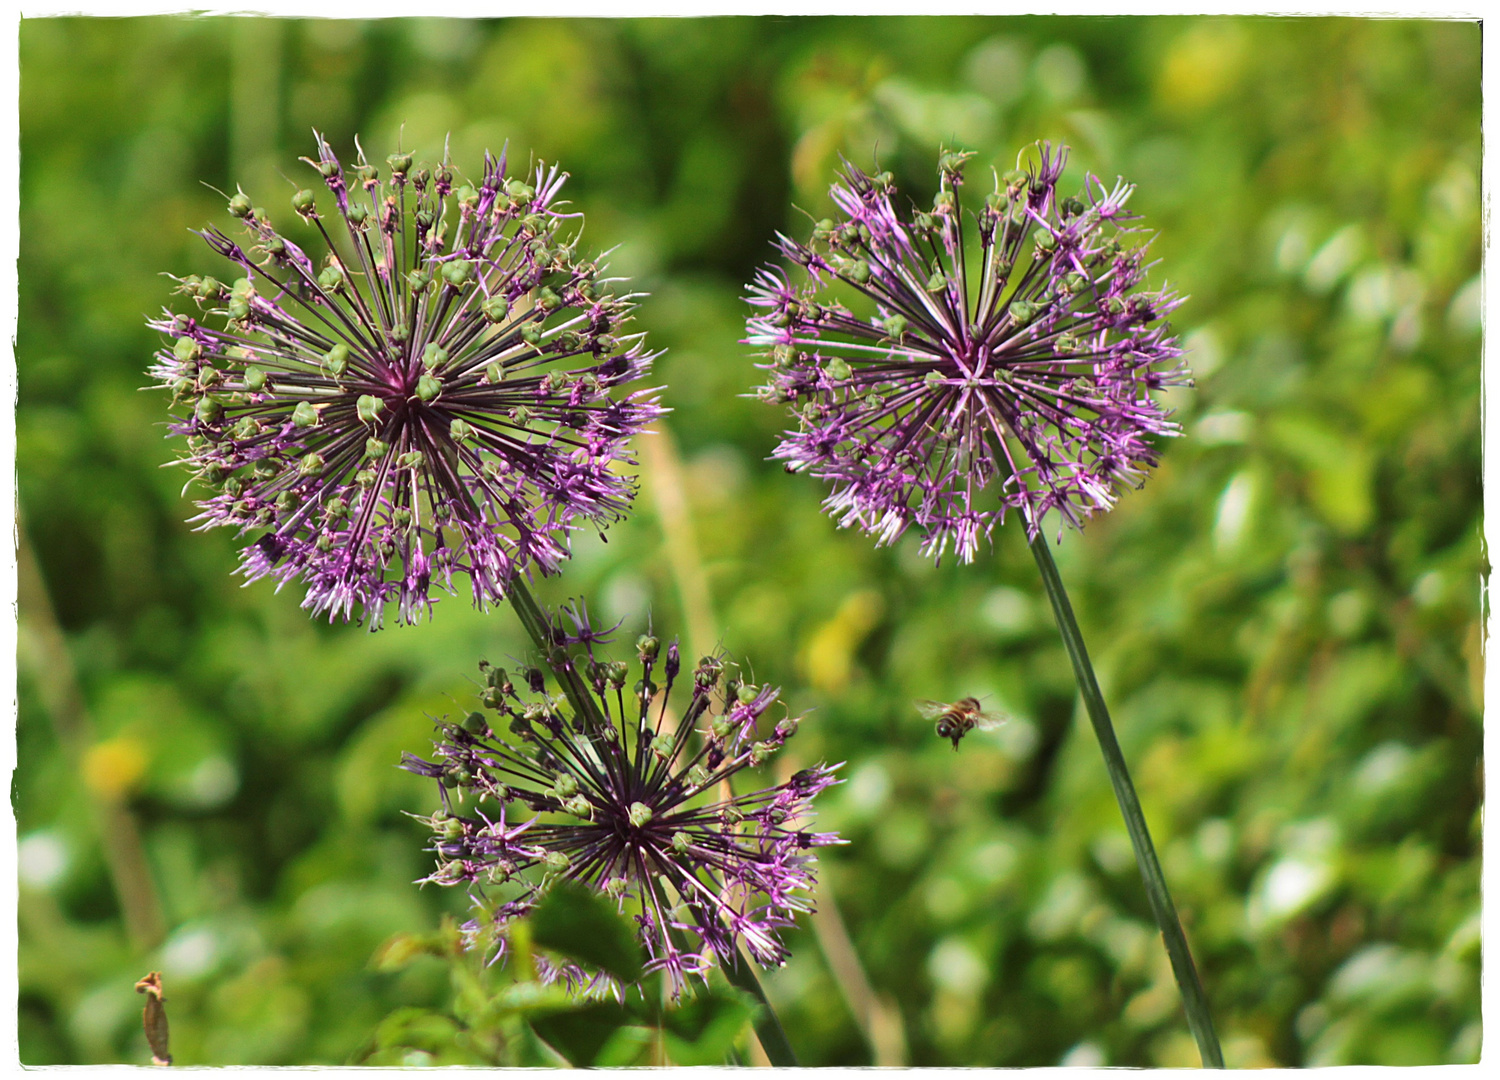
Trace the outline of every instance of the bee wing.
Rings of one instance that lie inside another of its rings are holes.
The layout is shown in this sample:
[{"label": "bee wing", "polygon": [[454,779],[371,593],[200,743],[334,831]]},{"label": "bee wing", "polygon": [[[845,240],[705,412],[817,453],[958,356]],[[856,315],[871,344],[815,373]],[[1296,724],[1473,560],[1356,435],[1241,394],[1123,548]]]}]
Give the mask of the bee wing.
[{"label": "bee wing", "polygon": [[918,699],[914,702],[923,718],[930,721],[938,720],[953,708],[949,704],[926,699]]},{"label": "bee wing", "polygon": [[974,718],[976,728],[980,730],[993,730],[998,728],[1011,718],[1006,714],[996,711],[980,711]]}]

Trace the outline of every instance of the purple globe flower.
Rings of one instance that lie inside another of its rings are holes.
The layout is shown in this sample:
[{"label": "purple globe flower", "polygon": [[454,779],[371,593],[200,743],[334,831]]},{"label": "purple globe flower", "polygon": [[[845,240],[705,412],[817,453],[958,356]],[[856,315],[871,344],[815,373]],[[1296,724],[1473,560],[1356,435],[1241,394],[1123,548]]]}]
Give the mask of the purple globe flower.
[{"label": "purple globe flower", "polygon": [[780,235],[778,249],[808,272],[809,283],[800,290],[777,268],[761,271],[751,289],[747,342],[766,350],[770,375],[761,397],[792,404],[800,429],[787,433],[774,453],[789,468],[833,481],[827,505],[843,526],[856,525],[890,544],[914,523],[926,533],[923,550],[940,558],[949,545],[967,563],[1009,507],[1020,510],[1033,537],[1050,508],[1074,525],[1112,505],[1122,484],[1139,485],[1157,457],[1152,437],[1179,433],[1150,391],[1190,382],[1164,316],[1181,302],[1170,293],[1137,291],[1146,273],[1145,246],[1123,208],[1133,188],[1121,182],[1109,191],[1091,175],[1080,197],[1060,197],[1056,189],[1067,155],[1043,144],[1038,161],[996,178],[994,190],[972,206],[961,199],[967,153],[943,154],[932,211],[897,211],[890,173],[872,177],[850,165],[831,191],[842,217],[817,222],[808,245]]},{"label": "purple globe flower", "polygon": [[[807,893],[814,885],[812,849],[840,842],[834,834],[809,830],[811,798],[834,783],[833,768],[820,765],[797,772],[786,782],[740,796],[729,795],[729,777],[768,760],[798,728],[797,717],[770,718],[779,690],[749,684],[722,655],[702,658],[683,688],[676,643],[660,656],[658,639],[643,636],[637,644],[640,678],[633,681],[627,664],[595,654],[607,637],[592,631],[581,608],[574,610],[576,633],[554,632],[553,664],[586,683],[597,715],[570,715],[566,698],[549,696],[541,669],[521,670],[516,681],[503,669],[480,664],[486,683],[478,710],[459,723],[441,722],[434,762],[405,754],[403,768],[439,780],[444,809],[424,820],[434,829],[438,869],[423,881],[469,888],[482,914],[464,927],[473,942],[530,911],[551,882],[566,877],[598,889],[634,918],[650,971],[663,970],[675,992],[717,962],[729,962],[739,940],[762,966],[781,964],[786,954],[777,932],[812,907]],[[542,975],[596,990],[615,989],[607,976],[570,966],[542,968]],[[493,946],[503,955],[504,937],[495,933]],[[567,646],[584,646],[574,657]]]},{"label": "purple globe flower", "polygon": [[248,249],[214,228],[202,234],[240,277],[230,285],[195,276],[177,280],[198,311],[165,315],[149,324],[169,337],[150,373],[173,393],[173,433],[187,437],[186,465],[215,492],[199,503],[201,527],[228,526],[254,537],[241,556],[245,575],[306,582],[304,608],[379,625],[384,604],[394,599],[402,622],[430,608],[434,584],[451,592],[455,574],[468,576],[476,605],[500,600],[518,573],[557,571],[571,530],[586,521],[600,527],[627,507],[634,485],[617,467],[630,462],[627,441],[660,414],[652,391],[620,392],[650,368],[639,336],[620,336],[632,308],[630,295],[614,295],[599,266],[577,254],[577,232],[557,196],[567,174],[539,163],[526,179],[505,177],[505,158],[486,157],[477,183],[466,182],[448,166],[415,168],[408,152],[390,156],[386,181],[360,152],[347,169],[319,136],[317,168],[335,206],[327,215],[310,189],[295,193],[291,208],[327,245],[316,261],[238,192],[228,206],[249,234]]}]

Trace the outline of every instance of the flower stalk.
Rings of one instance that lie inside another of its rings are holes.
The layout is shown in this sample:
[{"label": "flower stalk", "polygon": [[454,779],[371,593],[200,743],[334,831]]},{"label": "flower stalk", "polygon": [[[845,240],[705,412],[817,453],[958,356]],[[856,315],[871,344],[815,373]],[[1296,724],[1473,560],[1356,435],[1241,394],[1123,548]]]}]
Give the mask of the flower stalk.
[{"label": "flower stalk", "polygon": [[1188,1024],[1205,1067],[1224,1068],[1222,1053],[1215,1033],[1205,993],[1154,848],[1144,815],[1111,721],[1068,596],[1042,530],[1038,527],[1029,540],[1091,723],[1105,760],[1106,768],[1122,812],[1152,912],[1163,939],[1184,1006]]}]

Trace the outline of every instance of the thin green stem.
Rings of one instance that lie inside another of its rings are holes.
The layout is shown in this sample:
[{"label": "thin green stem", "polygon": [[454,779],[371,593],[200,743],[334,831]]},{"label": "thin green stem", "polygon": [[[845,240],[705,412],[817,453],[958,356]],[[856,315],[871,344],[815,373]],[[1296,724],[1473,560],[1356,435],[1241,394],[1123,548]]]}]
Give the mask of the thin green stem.
[{"label": "thin green stem", "polygon": [[722,965],[724,973],[731,984],[755,997],[762,1007],[754,1024],[755,1032],[771,1064],[777,1067],[797,1067],[799,1063],[775,1012],[768,1000],[751,964],[736,950],[731,964]]},{"label": "thin green stem", "polygon": [[1040,528],[1030,544],[1067,650],[1127,828],[1155,920],[1159,927],[1183,1001],[1187,1020],[1205,1067],[1225,1067],[1205,994],[1168,888],[1133,784],[1068,597],[1044,535]]}]

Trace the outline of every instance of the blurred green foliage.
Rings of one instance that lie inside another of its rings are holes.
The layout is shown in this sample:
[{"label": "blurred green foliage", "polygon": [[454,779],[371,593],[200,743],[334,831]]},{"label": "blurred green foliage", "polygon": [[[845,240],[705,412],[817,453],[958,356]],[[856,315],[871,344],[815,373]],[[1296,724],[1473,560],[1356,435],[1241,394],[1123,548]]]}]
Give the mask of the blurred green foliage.
[{"label": "blurred green foliage", "polygon": [[[444,1055],[459,1012],[451,963],[371,964],[390,936],[430,934],[465,898],[410,883],[427,871],[423,831],[401,812],[431,812],[434,791],[394,767],[402,750],[424,750],[432,716],[467,707],[476,660],[524,653],[514,617],[446,600],[428,625],[378,633],[309,623],[291,591],[238,587],[232,536],[192,534],[158,395],[138,392],[154,341],[142,322],[169,298],[164,272],[223,272],[190,229],[227,221],[220,194],[238,183],[269,208],[295,190],[315,125],[345,154],[357,132],[374,161],[397,143],[473,166],[485,146],[561,160],[594,243],[648,293],[638,320],[658,348],[672,440],[651,449],[639,511],[600,541],[581,535],[565,577],[539,586],[550,603],[581,594],[603,615],[719,639],[811,714],[795,752],[848,764],[820,819],[852,842],[822,855],[825,902],[834,899],[888,1025],[897,1017],[913,1065],[1196,1064],[1111,793],[1020,533],[1008,526],[973,567],[931,567],[908,539],[887,551],[829,524],[817,484],[766,463],[782,417],[742,395],[758,378],[741,337],[744,287],[777,228],[805,234],[840,155],[890,168],[918,200],[932,193],[937,145],[964,145],[1003,170],[1038,137],[1072,144],[1074,169],[1135,180],[1163,279],[1192,297],[1176,315],[1199,386],[1171,394],[1185,429],[1147,485],[1057,549],[1233,1065],[1474,1062],[1479,1052],[1479,842],[1481,715],[1479,28],[1471,23],[1347,19],[751,19],[462,22],[148,18],[22,22],[18,482],[23,515],[97,741],[80,759],[64,750],[42,685],[66,668],[46,647],[45,611],[23,605],[15,808],[20,838],[20,1051],[24,1063],[147,1061],[134,980],[162,969],[179,1064],[336,1064],[393,1045]],[[793,960],[765,981],[803,1063],[873,1061],[827,933],[793,932]],[[127,937],[96,821],[110,799],[122,799],[139,826],[167,937],[147,950]],[[912,699],[984,695],[1015,719],[952,750],[918,718]]]}]

